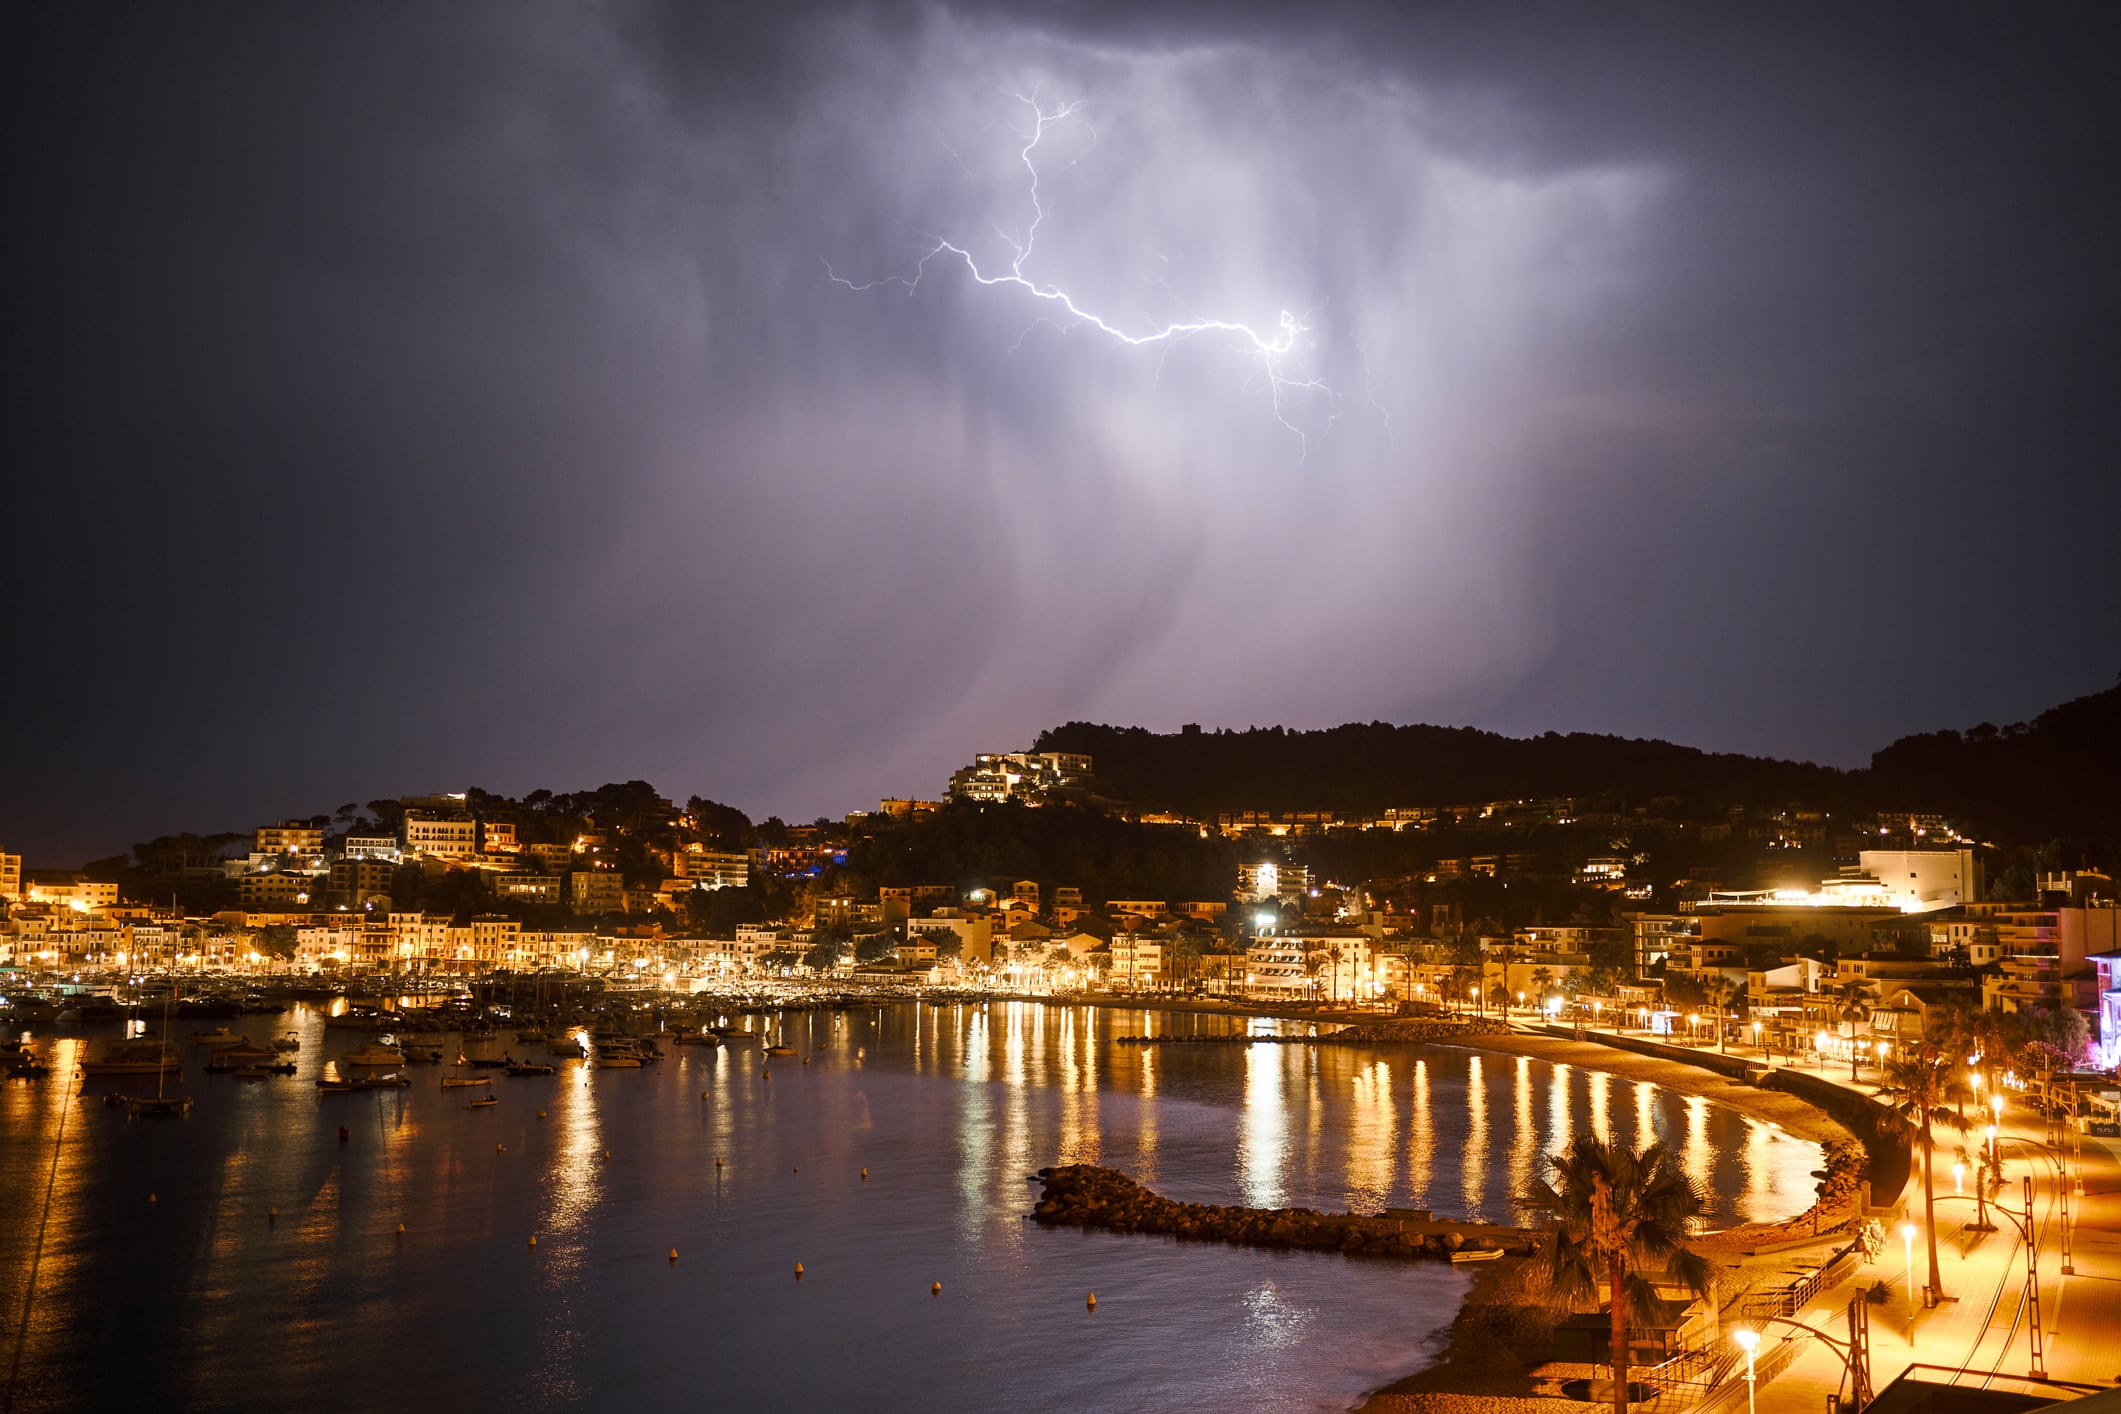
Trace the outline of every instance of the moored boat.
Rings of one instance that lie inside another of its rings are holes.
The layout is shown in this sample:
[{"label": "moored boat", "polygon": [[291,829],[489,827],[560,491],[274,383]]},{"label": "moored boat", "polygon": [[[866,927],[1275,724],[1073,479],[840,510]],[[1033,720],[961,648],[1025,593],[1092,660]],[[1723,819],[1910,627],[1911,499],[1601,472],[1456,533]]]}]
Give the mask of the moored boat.
[{"label": "moored boat", "polygon": [[107,1075],[154,1075],[181,1071],[182,1065],[173,1048],[160,1041],[134,1041],[119,1044],[100,1059],[79,1062],[79,1071],[86,1076]]},{"label": "moored boat", "polygon": [[471,1077],[445,1076],[440,1080],[441,1088],[467,1088],[491,1085],[491,1078],[486,1076]]},{"label": "moored boat", "polygon": [[193,1102],[189,1095],[174,1096],[128,1097],[125,1103],[130,1117],[180,1117],[188,1114]]},{"label": "moored boat", "polygon": [[556,1067],[551,1065],[527,1062],[511,1063],[507,1068],[507,1073],[511,1076],[550,1076],[556,1074]]}]

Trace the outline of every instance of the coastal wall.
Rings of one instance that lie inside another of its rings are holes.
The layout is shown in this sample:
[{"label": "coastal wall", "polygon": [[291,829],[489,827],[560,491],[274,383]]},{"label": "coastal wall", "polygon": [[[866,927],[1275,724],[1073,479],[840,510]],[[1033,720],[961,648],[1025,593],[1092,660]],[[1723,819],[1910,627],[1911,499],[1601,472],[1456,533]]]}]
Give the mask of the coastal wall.
[{"label": "coastal wall", "polygon": [[1833,1117],[1863,1143],[1869,1155],[1869,1182],[1874,1199],[1887,1203],[1895,1201],[1907,1183],[1911,1167],[1911,1145],[1905,1128],[1887,1107],[1835,1083],[1789,1067],[1777,1067],[1758,1083],[1763,1087],[1790,1093]]},{"label": "coastal wall", "polygon": [[1761,1067],[1756,1060],[1670,1045],[1643,1038],[1588,1030],[1580,1038],[1571,1027],[1545,1027],[1544,1034],[1563,1040],[1579,1040],[1710,1071],[1726,1078],[1789,1094],[1831,1117],[1863,1144],[1868,1156],[1868,1180],[1873,1198],[1888,1204],[1896,1200],[1908,1181],[1911,1165],[1910,1141],[1902,1125],[1887,1107],[1840,1084],[1790,1066]]}]

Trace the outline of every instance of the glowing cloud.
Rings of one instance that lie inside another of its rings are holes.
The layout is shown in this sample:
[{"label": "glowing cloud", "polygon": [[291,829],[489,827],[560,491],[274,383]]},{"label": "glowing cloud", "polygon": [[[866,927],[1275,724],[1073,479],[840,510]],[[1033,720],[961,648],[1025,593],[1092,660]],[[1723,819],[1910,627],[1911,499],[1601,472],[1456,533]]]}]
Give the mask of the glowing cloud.
[{"label": "glowing cloud", "polygon": [[[1031,130],[1015,129],[1023,144],[1018,155],[1028,176],[1028,195],[1032,216],[1020,239],[997,225],[996,232],[1012,251],[1006,270],[988,274],[968,248],[942,236],[928,236],[931,243],[909,274],[858,283],[841,276],[824,260],[827,275],[836,283],[859,292],[897,284],[914,294],[937,256],[956,256],[979,285],[1013,286],[1066,312],[1058,323],[1062,333],[1085,325],[1128,347],[1171,345],[1200,334],[1234,335],[1233,348],[1255,361],[1267,382],[1273,418],[1298,438],[1300,454],[1308,452],[1309,435],[1289,417],[1284,394],[1298,390],[1320,393],[1331,403],[1339,396],[1317,376],[1292,373],[1288,363],[1304,347],[1314,310],[1301,317],[1284,308],[1271,335],[1240,321],[1194,315],[1181,321],[1151,324],[1134,332],[1087,308],[1063,287],[1033,278],[1025,272],[1047,212],[1040,193],[1040,172],[1034,155],[1051,128],[1070,121],[1083,125],[1095,143],[1096,132],[1081,115],[1085,103],[1079,100],[1047,108],[1033,96],[1013,95],[1033,113]],[[1042,321],[1043,316],[1020,336],[1016,347]]]}]

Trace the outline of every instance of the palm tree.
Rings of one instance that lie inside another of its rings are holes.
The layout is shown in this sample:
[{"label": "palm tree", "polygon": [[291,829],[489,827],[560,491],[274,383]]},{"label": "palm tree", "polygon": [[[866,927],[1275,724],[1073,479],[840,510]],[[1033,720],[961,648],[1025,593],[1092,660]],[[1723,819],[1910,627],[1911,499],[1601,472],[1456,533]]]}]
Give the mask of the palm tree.
[{"label": "palm tree", "polygon": [[1892,1055],[1885,1065],[1877,1098],[1884,1099],[1919,1140],[1922,1149],[1929,1292],[1932,1303],[1943,1298],[1934,1212],[1934,1122],[1959,1130],[1967,1129],[1969,1121],[1957,1107],[1970,1096],[1961,1060],[1926,1043],[1916,1043]]},{"label": "palm tree", "polygon": [[1544,1011],[1547,994],[1553,989],[1553,974],[1549,968],[1539,967],[1533,971],[1530,978],[1536,999],[1535,1010]]},{"label": "palm tree", "polygon": [[1719,1053],[1727,1053],[1727,1015],[1730,1004],[1736,993],[1736,987],[1722,974],[1711,974],[1703,983],[1704,1004],[1715,1014],[1719,1041]]},{"label": "palm tree", "polygon": [[1580,1133],[1552,1160],[1553,1182],[1538,1181],[1525,1202],[1547,1215],[1546,1238],[1538,1260],[1552,1302],[1566,1308],[1597,1301],[1602,1282],[1608,1294],[1614,1414],[1627,1414],[1627,1323],[1654,1320],[1662,1313],[1649,1274],[1664,1273],[1698,1295],[1709,1289],[1710,1264],[1685,1246],[1691,1221],[1702,1211],[1703,1198],[1662,1143],[1653,1143],[1639,1152]]},{"label": "palm tree", "polygon": [[1849,1025],[1851,1072],[1851,1082],[1857,1079],[1857,1052],[1855,1044],[1855,1029],[1872,1015],[1871,999],[1872,991],[1870,984],[1862,979],[1853,979],[1839,987],[1836,996],[1840,1019]]}]

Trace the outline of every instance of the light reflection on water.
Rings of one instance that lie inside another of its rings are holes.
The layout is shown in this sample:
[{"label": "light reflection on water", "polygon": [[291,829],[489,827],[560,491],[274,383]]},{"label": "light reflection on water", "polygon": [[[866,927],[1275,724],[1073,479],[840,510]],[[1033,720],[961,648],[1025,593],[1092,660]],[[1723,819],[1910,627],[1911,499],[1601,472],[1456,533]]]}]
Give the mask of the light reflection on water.
[{"label": "light reflection on water", "polygon": [[[551,1079],[496,1079],[502,1105],[474,1113],[426,1067],[411,1091],[318,1098],[311,1083],[329,1057],[353,1045],[301,1013],[300,1076],[248,1085],[190,1070],[191,1119],[133,1123],[58,1080],[0,1090],[0,1283],[8,1398],[24,1409],[105,1405],[356,1408],[575,1407],[630,1401],[866,1404],[916,1392],[937,1405],[1335,1407],[1414,1367],[1466,1284],[1458,1271],[1038,1228],[1023,1219],[1038,1190],[1023,1177],[1045,1163],[1102,1158],[1181,1199],[1327,1208],[1427,1207],[1500,1218],[1584,1112],[1599,1133],[1611,1130],[1610,1076],[1452,1050],[1218,1044],[1116,1047],[1116,1035],[1230,1030],[1223,1019],[998,1003],[990,1007],[896,1007],[786,1018],[787,1035],[811,1064],[688,1046],[652,1070],[587,1071],[570,1061]],[[1661,1135],[1713,1194],[1715,1221],[1786,1215],[1807,1202],[1817,1150],[1715,1106],[1638,1086],[1622,1138]],[[38,1046],[69,1065],[83,1044],[72,1037]]]}]

